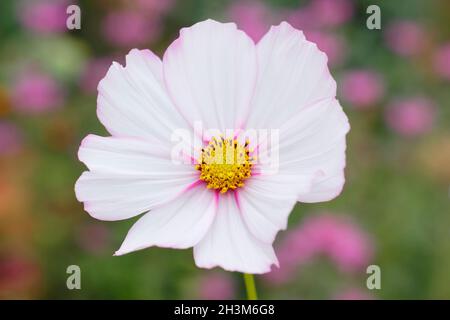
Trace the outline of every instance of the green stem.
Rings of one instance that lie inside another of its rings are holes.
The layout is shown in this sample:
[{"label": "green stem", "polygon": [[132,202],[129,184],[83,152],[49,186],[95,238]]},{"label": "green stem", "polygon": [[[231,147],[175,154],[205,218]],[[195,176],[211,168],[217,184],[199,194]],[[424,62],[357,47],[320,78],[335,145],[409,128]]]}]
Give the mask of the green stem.
[{"label": "green stem", "polygon": [[257,294],[254,278],[253,274],[249,274],[245,273],[243,275],[244,277],[245,285],[247,293],[247,299],[250,300],[256,300],[258,299]]}]

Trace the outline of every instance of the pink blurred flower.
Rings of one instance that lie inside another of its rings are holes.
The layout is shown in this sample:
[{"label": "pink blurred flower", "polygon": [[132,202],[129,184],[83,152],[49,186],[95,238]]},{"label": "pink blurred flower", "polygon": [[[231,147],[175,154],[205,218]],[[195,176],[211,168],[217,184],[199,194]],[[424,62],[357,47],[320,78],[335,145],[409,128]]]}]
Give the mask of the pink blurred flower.
[{"label": "pink blurred flower", "polygon": [[372,300],[373,296],[362,290],[357,288],[349,288],[351,289],[347,289],[342,292],[341,292],[335,296],[335,300]]},{"label": "pink blurred flower", "polygon": [[80,247],[85,250],[91,253],[100,253],[104,251],[107,247],[109,242],[110,236],[109,231],[104,225],[98,224],[91,224],[87,225],[83,225],[79,230],[77,237],[77,241]]},{"label": "pink blurred flower", "polygon": [[97,87],[101,79],[104,78],[108,70],[112,63],[113,59],[108,57],[101,57],[103,58],[98,58],[90,60],[87,64],[81,75],[80,82],[80,87],[85,93],[92,94],[97,92]]},{"label": "pink blurred flower", "polygon": [[295,27],[301,30],[312,30],[320,28],[319,22],[316,18],[312,9],[311,6],[307,6],[294,10],[290,11],[287,15],[287,21]]},{"label": "pink blurred flower", "polygon": [[321,28],[334,27],[341,25],[347,22],[352,18],[354,10],[353,5],[350,0],[314,0],[307,5],[297,9],[293,10],[287,15],[287,19],[293,26],[302,30],[317,30]]},{"label": "pink blurred flower", "polygon": [[148,42],[154,41],[159,35],[161,30],[160,21],[157,17],[151,19],[142,13],[133,11],[117,11],[108,14],[102,22],[102,30],[105,37],[110,44],[121,47],[127,47],[138,46]]},{"label": "pink blurred flower", "polygon": [[431,129],[434,121],[436,108],[433,102],[426,98],[422,97],[414,97],[395,101],[387,107],[386,116],[386,120],[389,127],[394,131],[404,136],[416,136],[425,133]]},{"label": "pink blurred flower", "polygon": [[347,0],[313,0],[310,4],[312,14],[319,24],[324,27],[335,27],[343,24],[347,22],[352,18],[354,9],[351,1]]},{"label": "pink blurred flower", "polygon": [[236,23],[238,27],[247,33],[255,42],[259,41],[262,36],[267,32],[271,23],[270,12],[266,6],[261,2],[252,1],[237,1],[233,2],[229,9],[229,13],[230,19]]},{"label": "pink blurred flower", "polygon": [[[307,39],[316,43],[320,50],[324,51],[327,55],[331,66],[337,65],[343,61],[345,45],[343,39],[332,34],[316,30],[318,21],[311,7],[305,7],[303,8],[285,13],[286,20],[295,27],[303,30]],[[243,30],[257,43],[267,31],[271,24],[275,22],[275,14],[261,2],[247,0],[242,2],[233,2],[229,9],[229,15],[231,20],[236,22],[239,28]]]},{"label": "pink blurred flower", "polygon": [[6,155],[13,154],[19,151],[22,147],[23,142],[23,138],[21,133],[18,128],[18,127],[11,123],[4,121],[0,121],[0,155]]},{"label": "pink blurred flower", "polygon": [[199,293],[201,299],[214,300],[224,300],[233,299],[235,290],[233,280],[228,274],[215,272],[216,273],[208,273],[204,275],[200,282]]},{"label": "pink blurred flower", "polygon": [[399,55],[404,56],[412,56],[418,54],[423,48],[425,44],[425,32],[420,24],[416,23],[416,22],[404,20],[395,22],[388,26],[385,36],[386,41],[387,45],[391,50]]},{"label": "pink blurred flower", "polygon": [[377,72],[369,70],[360,69],[347,72],[344,76],[341,82],[341,95],[344,100],[350,103],[355,107],[359,109],[365,109],[374,105],[384,96],[384,87],[382,78]]},{"label": "pink blurred flower", "polygon": [[37,1],[26,1],[18,6],[18,13],[21,24],[26,28],[33,32],[40,34],[45,34],[60,33],[66,31],[66,25],[67,15],[66,10],[68,5],[67,1],[49,0],[39,0]]},{"label": "pink blurred flower", "polygon": [[438,49],[434,56],[434,68],[436,73],[442,77],[448,80],[450,80],[450,43],[447,43]]},{"label": "pink blurred flower", "polygon": [[[153,16],[154,16],[167,13],[174,6],[175,0],[136,0],[136,3],[139,8],[143,10],[147,10],[147,12]],[[129,0],[125,1],[129,3]]]},{"label": "pink blurred flower", "polygon": [[28,71],[30,72],[23,73],[18,79],[13,88],[12,101],[13,99],[13,105],[15,109],[21,112],[32,114],[36,114],[46,112],[61,107],[64,101],[62,91],[55,79],[46,74],[33,71]]},{"label": "pink blurred flower", "polygon": [[345,45],[342,38],[336,36],[329,33],[318,31],[305,31],[306,38],[311,41],[317,44],[318,48],[327,54],[328,58],[328,62],[330,66],[334,66],[339,65],[343,61],[345,54]]},{"label": "pink blurred flower", "polygon": [[18,298],[27,299],[31,298],[39,285],[41,281],[41,271],[39,265],[34,261],[29,258],[15,254],[2,254],[0,257],[0,299],[16,299]]},{"label": "pink blurred flower", "polygon": [[306,263],[319,254],[323,254],[329,258],[344,272],[354,272],[359,270],[368,264],[372,257],[373,253],[372,244],[367,234],[358,227],[345,218],[326,214],[322,214],[310,218],[303,224],[289,233],[285,240],[278,249],[278,256],[280,264],[280,268],[274,270],[266,276],[269,281],[273,283],[282,283],[288,280],[298,267]]}]

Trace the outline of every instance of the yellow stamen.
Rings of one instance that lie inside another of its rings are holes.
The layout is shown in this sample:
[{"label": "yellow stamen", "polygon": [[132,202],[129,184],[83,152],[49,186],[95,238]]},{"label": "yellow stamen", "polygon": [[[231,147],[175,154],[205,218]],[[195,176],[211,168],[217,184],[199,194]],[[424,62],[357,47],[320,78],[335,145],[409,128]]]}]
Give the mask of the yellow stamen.
[{"label": "yellow stamen", "polygon": [[226,193],[229,189],[233,190],[244,185],[243,181],[251,176],[252,161],[255,160],[250,156],[249,143],[247,140],[243,146],[237,139],[230,139],[221,137],[217,139],[213,138],[206,147],[202,149],[202,152],[198,163],[195,168],[201,172],[200,179],[206,182],[207,188],[220,190],[221,193]]}]

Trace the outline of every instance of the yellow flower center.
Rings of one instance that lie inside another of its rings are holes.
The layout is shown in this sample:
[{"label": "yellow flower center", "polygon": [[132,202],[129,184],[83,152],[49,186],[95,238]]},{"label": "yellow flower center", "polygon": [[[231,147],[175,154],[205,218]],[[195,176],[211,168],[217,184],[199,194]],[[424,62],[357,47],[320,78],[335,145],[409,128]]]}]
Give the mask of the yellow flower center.
[{"label": "yellow flower center", "polygon": [[229,139],[221,137],[219,139],[213,138],[206,147],[202,149],[202,152],[198,163],[195,168],[201,172],[200,179],[206,182],[207,188],[220,190],[221,193],[226,193],[229,189],[233,190],[244,185],[244,180],[251,176],[251,172],[253,157],[250,157],[249,143],[247,140],[243,146],[237,139]]}]

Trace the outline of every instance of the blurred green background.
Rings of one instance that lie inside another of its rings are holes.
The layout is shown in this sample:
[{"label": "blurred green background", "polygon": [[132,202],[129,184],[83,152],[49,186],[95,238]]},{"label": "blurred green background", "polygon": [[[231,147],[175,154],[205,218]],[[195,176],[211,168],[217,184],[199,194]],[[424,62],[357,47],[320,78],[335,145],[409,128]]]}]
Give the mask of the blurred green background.
[{"label": "blurred green background", "polygon": [[[339,98],[352,126],[348,139],[347,183],[341,196],[331,202],[320,204],[298,204],[290,218],[288,230],[280,233],[275,246],[280,250],[281,270],[256,279],[261,298],[313,299],[450,299],[450,2],[445,0],[421,1],[294,0],[248,1],[174,0],[60,0],[36,0],[24,1],[2,0],[0,4],[0,298],[127,299],[246,298],[241,275],[195,268],[191,250],[149,249],[119,257],[112,256],[134,221],[104,222],[92,219],[75,199],[74,184],[84,168],[77,158],[77,149],[82,138],[89,133],[108,135],[96,117],[96,86],[113,60],[121,62],[132,47],[149,48],[161,56],[168,45],[177,37],[179,29],[207,18],[235,22],[256,41],[274,24],[287,20],[328,54],[330,69],[337,81]],[[81,7],[81,30],[67,30],[65,10],[70,3]],[[366,267],[371,264],[380,266],[382,275],[381,290],[366,289]],[[368,30],[366,7],[376,3],[381,9],[381,30]],[[68,265],[80,265],[82,290],[67,290]]]}]

